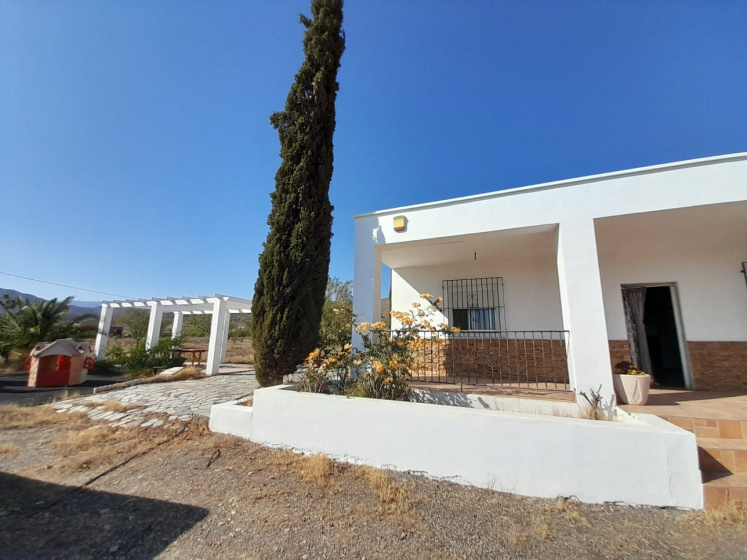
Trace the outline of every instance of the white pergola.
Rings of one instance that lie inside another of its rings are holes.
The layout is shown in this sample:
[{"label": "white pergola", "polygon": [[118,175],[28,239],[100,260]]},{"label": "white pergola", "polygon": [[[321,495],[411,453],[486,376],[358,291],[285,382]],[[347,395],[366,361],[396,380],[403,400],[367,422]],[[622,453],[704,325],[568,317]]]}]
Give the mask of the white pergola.
[{"label": "white pergola", "polygon": [[251,300],[216,294],[214,296],[178,297],[143,299],[133,299],[102,302],[102,306],[95,347],[96,359],[104,359],[114,310],[121,308],[149,309],[150,315],[146,340],[146,348],[151,348],[159,342],[163,313],[173,313],[172,339],[181,336],[184,315],[196,315],[211,314],[212,318],[206,372],[209,376],[218,373],[220,364],[225,361],[230,318],[230,314],[251,314]]}]

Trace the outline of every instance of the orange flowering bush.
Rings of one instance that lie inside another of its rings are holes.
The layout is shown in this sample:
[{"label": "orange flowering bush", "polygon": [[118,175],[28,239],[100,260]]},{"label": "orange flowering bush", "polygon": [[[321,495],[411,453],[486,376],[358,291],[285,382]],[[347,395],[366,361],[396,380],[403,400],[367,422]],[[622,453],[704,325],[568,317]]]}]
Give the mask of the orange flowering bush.
[{"label": "orange flowering bush", "polygon": [[317,349],[310,353],[307,359],[307,369],[298,383],[298,390],[304,392],[327,393],[340,393],[349,382],[351,369],[353,365],[353,350],[351,344],[347,343],[343,347]]},{"label": "orange flowering bush", "polygon": [[392,311],[391,316],[399,322],[399,327],[388,331],[385,322],[363,323],[357,325],[356,330],[361,336],[364,350],[361,355],[353,358],[354,365],[365,366],[366,371],[357,377],[347,392],[351,396],[360,396],[393,400],[409,400],[408,384],[412,377],[411,373],[415,365],[415,349],[424,341],[423,333],[454,333],[460,331],[443,323],[437,325],[431,321],[433,314],[441,309],[442,298],[436,298],[429,294],[421,294],[422,302],[413,302],[410,311]]}]

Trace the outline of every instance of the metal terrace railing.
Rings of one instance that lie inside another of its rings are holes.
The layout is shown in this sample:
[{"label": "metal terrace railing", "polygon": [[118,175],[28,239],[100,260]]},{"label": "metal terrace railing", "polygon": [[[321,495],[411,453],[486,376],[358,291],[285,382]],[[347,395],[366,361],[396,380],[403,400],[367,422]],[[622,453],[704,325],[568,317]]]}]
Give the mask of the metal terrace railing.
[{"label": "metal terrace railing", "polygon": [[433,333],[428,331],[421,332],[415,353],[415,362],[412,374],[413,380],[418,382],[500,386],[552,390],[570,390],[567,354],[569,331],[497,331],[473,331],[454,334]]}]

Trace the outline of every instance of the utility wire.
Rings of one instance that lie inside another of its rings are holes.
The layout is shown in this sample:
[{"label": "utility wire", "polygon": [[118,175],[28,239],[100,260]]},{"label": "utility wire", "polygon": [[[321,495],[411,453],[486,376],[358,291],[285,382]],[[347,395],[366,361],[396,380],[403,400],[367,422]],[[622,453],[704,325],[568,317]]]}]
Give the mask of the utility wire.
[{"label": "utility wire", "polygon": [[31,281],[77,290],[82,291],[124,298],[129,299],[138,299],[133,296],[128,296],[124,295],[98,291],[67,285],[46,281],[27,277],[0,271],[0,274]]}]

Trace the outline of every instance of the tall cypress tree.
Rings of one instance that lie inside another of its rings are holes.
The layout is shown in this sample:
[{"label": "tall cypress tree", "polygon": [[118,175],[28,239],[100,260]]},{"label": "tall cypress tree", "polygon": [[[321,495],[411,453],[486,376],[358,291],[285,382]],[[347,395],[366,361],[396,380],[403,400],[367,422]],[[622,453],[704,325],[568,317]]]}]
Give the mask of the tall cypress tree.
[{"label": "tall cypress tree", "polygon": [[329,187],[333,172],[333,135],[335,127],[335,102],[338,89],[337,74],[344,47],[342,0],[311,0],[311,19],[301,15],[299,20],[306,28],[303,42],[305,58],[287,97],[284,111],[272,114],[270,121],[279,134],[282,162],[276,174],[276,187],[272,195],[272,210],[268,218],[270,230],[259,259],[259,272],[252,305],[253,333],[257,379],[264,386],[277,384],[299,364],[317,344],[329,267],[333,208],[329,200]]}]

